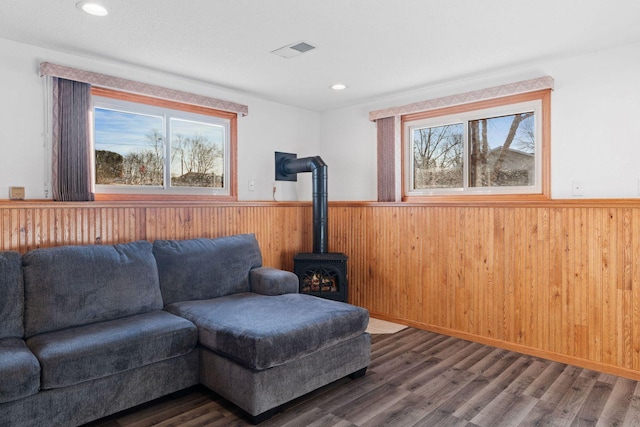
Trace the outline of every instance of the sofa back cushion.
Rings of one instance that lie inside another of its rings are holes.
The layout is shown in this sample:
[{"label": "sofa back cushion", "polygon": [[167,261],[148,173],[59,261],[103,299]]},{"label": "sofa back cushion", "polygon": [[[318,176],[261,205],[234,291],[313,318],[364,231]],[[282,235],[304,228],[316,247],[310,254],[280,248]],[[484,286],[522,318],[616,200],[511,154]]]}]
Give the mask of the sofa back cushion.
[{"label": "sofa back cushion", "polygon": [[175,302],[189,300],[201,300],[214,298],[231,294],[249,291],[249,270],[262,266],[262,258],[258,243],[254,234],[244,234],[211,239],[202,238],[189,240],[156,240],[153,244],[153,252],[157,261],[161,291],[165,305]]},{"label": "sofa back cushion", "polygon": [[152,245],[144,240],[125,244],[106,245],[68,246],[33,250],[23,255],[23,268],[25,288],[25,336],[29,337],[40,333],[93,323],[143,313],[163,308],[155,260],[152,253]]},{"label": "sofa back cushion", "polygon": [[23,320],[24,302],[24,293],[21,260],[20,254],[16,252],[0,252],[0,338],[22,338],[24,334]]}]

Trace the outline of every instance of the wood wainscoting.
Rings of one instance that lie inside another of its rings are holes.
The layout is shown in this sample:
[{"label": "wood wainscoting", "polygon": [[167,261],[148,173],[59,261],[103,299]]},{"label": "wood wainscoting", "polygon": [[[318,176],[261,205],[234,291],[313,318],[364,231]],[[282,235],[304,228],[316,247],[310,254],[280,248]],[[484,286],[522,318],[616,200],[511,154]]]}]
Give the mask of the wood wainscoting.
[{"label": "wood wainscoting", "polygon": [[155,202],[55,202],[42,203],[18,202],[14,203],[0,203],[0,250],[14,250],[22,253],[35,248],[65,245],[108,244],[128,242],[137,240],[174,239],[186,239],[200,237],[216,237],[242,233],[255,233],[263,253],[263,264],[288,270],[293,270],[293,256],[299,252],[312,250],[312,212],[309,204],[303,203],[227,203],[223,204],[172,202],[165,203]]},{"label": "wood wainscoting", "polygon": [[[349,301],[367,308],[376,317],[605,372],[640,380],[640,253],[640,200],[588,200],[485,204],[441,203],[437,205],[352,202],[332,202],[329,207],[329,250],[348,254]],[[173,202],[94,202],[90,203],[4,202],[0,204],[0,250],[15,250],[23,253],[33,248],[72,244],[115,243],[141,239],[210,237],[255,232],[263,252],[264,264],[292,271],[294,254],[311,251],[312,218],[310,203],[239,202],[226,204]]]}]

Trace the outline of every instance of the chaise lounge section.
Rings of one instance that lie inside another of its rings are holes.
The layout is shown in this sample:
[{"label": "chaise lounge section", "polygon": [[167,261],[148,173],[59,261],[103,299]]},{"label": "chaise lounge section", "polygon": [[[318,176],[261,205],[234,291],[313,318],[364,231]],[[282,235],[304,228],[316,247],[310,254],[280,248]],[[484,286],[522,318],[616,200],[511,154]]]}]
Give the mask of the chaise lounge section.
[{"label": "chaise lounge section", "polygon": [[363,375],[370,360],[370,338],[365,331],[369,313],[360,307],[298,294],[298,279],[292,273],[262,266],[261,252],[254,234],[208,239],[143,241],[117,245],[72,246],[34,250],[22,256],[14,252],[0,253],[0,372],[0,426],[78,425],[200,383],[239,406],[255,424],[268,418],[284,403],[347,375]]},{"label": "chaise lounge section", "polygon": [[221,240],[198,239],[183,241],[154,241],[154,255],[158,261],[160,286],[167,311],[192,321],[198,329],[201,358],[200,382],[245,410],[255,424],[270,417],[278,406],[321,386],[365,368],[369,362],[370,335],[364,333],[368,323],[368,312],[361,308],[298,293],[298,278],[292,273],[261,267],[262,259],[255,237],[236,236]]}]

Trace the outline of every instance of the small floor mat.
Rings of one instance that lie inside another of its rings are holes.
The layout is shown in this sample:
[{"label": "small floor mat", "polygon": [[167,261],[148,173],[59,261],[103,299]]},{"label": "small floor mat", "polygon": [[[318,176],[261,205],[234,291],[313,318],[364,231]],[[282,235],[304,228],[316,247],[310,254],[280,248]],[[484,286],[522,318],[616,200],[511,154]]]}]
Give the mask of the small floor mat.
[{"label": "small floor mat", "polygon": [[367,330],[370,334],[392,334],[400,331],[408,327],[407,326],[383,320],[374,318],[370,318]]}]

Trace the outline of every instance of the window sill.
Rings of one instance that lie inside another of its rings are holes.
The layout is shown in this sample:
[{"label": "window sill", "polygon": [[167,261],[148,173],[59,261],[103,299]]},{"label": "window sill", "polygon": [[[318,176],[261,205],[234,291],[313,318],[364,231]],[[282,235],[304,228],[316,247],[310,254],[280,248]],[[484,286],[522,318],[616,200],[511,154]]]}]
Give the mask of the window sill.
[{"label": "window sill", "polygon": [[221,195],[217,196],[207,195],[185,195],[150,194],[95,194],[95,201],[157,201],[168,202],[177,201],[181,202],[188,201],[223,202],[233,202],[237,201],[237,197],[230,195]]},{"label": "window sill", "polygon": [[476,205],[505,204],[514,203],[514,204],[551,201],[551,198],[545,194],[524,194],[484,195],[470,194],[468,195],[441,195],[419,196],[404,196],[402,201],[407,203],[426,204],[435,204]]}]

